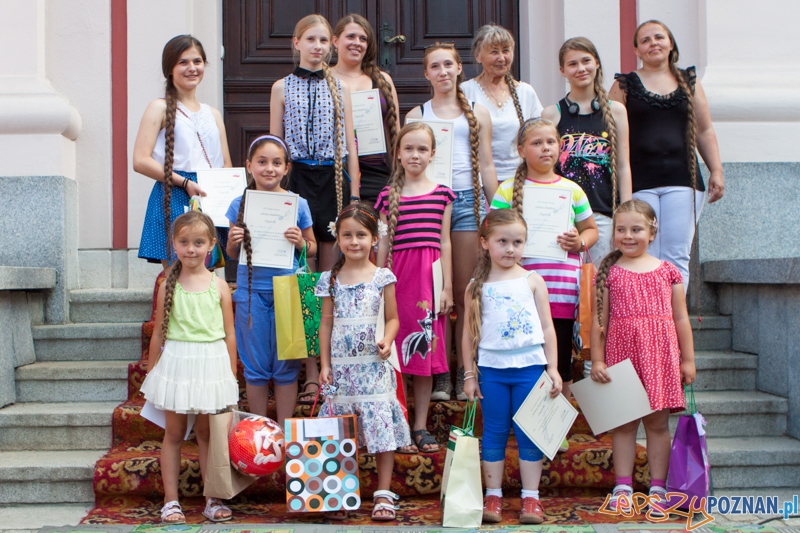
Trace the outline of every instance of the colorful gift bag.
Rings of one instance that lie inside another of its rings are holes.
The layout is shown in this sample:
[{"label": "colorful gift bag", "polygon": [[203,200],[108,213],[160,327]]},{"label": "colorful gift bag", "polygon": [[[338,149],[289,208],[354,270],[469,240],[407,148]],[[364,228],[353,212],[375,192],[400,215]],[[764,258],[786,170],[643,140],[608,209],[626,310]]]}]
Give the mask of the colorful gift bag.
[{"label": "colorful gift bag", "polygon": [[335,417],[313,418],[290,418],[285,420],[287,511],[292,512],[322,512],[359,509],[361,503],[358,461],[357,430],[357,418],[355,414]]},{"label": "colorful gift bag", "polygon": [[311,272],[308,266],[306,255],[307,250],[304,246],[299,259],[299,267],[296,272],[298,288],[308,356],[313,357],[319,355],[319,332],[322,310],[322,299],[315,295],[316,286],[320,278],[320,273],[315,273]]},{"label": "colorful gift bag", "polygon": [[442,525],[446,527],[477,528],[481,526],[483,509],[483,497],[480,458],[478,440],[473,435],[474,423],[478,400],[474,400],[466,407],[463,425],[459,428],[452,426],[449,438],[442,478],[442,487],[440,497],[443,510]]},{"label": "colorful gift bag", "polygon": [[711,475],[704,429],[706,422],[702,415],[697,411],[692,384],[689,388],[687,395],[686,412],[680,416],[673,440],[670,456],[667,487],[668,492],[678,492],[686,494],[688,498],[680,508],[688,509],[695,495],[698,501],[702,498],[709,496],[711,489]]}]

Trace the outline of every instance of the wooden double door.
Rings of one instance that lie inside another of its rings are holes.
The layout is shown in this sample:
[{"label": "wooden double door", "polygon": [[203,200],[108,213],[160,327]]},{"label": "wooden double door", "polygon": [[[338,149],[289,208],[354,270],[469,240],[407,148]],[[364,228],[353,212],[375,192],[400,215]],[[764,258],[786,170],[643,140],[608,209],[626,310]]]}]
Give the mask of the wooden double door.
[{"label": "wooden double door", "polygon": [[320,13],[334,26],[339,19],[349,13],[359,13],[371,23],[379,43],[378,59],[381,67],[393,77],[397,89],[402,119],[409,110],[430,98],[430,85],[423,76],[422,59],[425,48],[437,41],[454,42],[461,55],[466,79],[474,77],[480,67],[474,63],[470,49],[474,35],[480,26],[492,22],[503,26],[513,33],[518,43],[518,0],[223,0],[224,83],[224,116],[233,163],[236,167],[244,164],[246,148],[253,139],[269,130],[270,94],[273,83],[291,72],[294,68],[291,39],[296,22],[307,14]]}]

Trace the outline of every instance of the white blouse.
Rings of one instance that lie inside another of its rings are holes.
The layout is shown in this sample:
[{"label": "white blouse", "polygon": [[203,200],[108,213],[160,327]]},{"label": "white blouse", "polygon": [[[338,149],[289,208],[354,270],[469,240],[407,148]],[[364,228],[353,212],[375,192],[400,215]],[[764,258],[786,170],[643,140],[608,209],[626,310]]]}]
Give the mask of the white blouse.
[{"label": "white blouse", "polygon": [[[201,109],[194,113],[178,102],[178,109],[176,113],[174,136],[175,137],[173,170],[192,171],[208,168],[222,168],[224,164],[219,130],[210,108],[207,104],[201,104]],[[165,128],[159,132],[152,155],[155,160],[163,165],[165,150]]]}]

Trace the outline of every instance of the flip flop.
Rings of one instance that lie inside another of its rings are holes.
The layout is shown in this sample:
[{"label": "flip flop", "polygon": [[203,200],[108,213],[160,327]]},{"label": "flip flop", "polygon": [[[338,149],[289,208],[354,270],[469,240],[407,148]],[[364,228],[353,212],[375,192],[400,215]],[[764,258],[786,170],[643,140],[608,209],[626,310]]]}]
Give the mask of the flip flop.
[{"label": "flip flop", "polygon": [[[312,405],[319,389],[319,383],[316,381],[307,381],[303,386],[303,390],[298,393],[297,403],[303,405]],[[309,385],[316,386],[316,388],[312,391],[308,390]]]},{"label": "flip flop", "polygon": [[[420,453],[437,453],[440,448],[439,444],[433,436],[425,429],[412,431],[411,436]],[[436,446],[435,450],[425,449],[426,446]]]}]

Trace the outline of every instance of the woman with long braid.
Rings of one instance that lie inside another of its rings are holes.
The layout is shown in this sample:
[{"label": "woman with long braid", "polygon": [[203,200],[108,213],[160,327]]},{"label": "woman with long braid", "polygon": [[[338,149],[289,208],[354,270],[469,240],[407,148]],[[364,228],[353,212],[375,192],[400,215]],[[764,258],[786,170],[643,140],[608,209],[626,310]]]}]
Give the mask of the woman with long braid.
[{"label": "woman with long braid", "polygon": [[[453,121],[453,160],[451,188],[457,197],[452,205],[450,236],[453,249],[458,251],[459,261],[453,261],[453,295],[457,316],[454,339],[460,339],[463,334],[466,312],[464,297],[465,291],[479,258],[478,229],[481,220],[485,214],[486,198],[492,198],[499,185],[492,156],[492,121],[488,110],[482,105],[469,100],[460,87],[463,80],[463,68],[460,56],[453,43],[437,43],[426,48],[423,58],[424,76],[430,81],[433,91],[432,99],[410,111],[406,118],[436,121]],[[450,373],[436,375],[435,391],[445,391],[443,397],[433,396],[438,399],[449,399]],[[461,343],[456,342],[458,351]]]},{"label": "woman with long braid", "polygon": [[201,43],[190,35],[178,35],[165,45],[162,55],[162,72],[166,79],[165,97],[152,101],[142,117],[133,150],[133,170],[156,181],[150,196],[144,222],[138,256],[152,262],[161,262],[165,268],[176,256],[169,249],[169,233],[172,223],[184,210],[192,196],[205,194],[198,185],[195,169],[229,167],[231,163],[223,120],[219,111],[197,100],[196,90],[203,78],[206,62],[206,55]]},{"label": "woman with long braid", "polygon": [[676,265],[682,274],[684,286],[688,286],[690,253],[696,225],[702,206],[704,185],[699,172],[696,154],[698,150],[710,172],[708,183],[708,202],[713,203],[724,195],[723,171],[717,141],[704,91],[696,76],[695,67],[689,67],[685,70],[678,68],[679,51],[673,35],[663,23],[652,20],[640,24],[634,35],[634,47],[643,67],[629,74],[618,74],[609,94],[612,99],[624,102],[627,108],[630,137],[630,157],[633,197],[645,201],[652,206],[659,221],[659,230],[650,246],[650,254]]},{"label": "woman with long braid", "polygon": [[611,218],[618,203],[631,199],[631,182],[628,149],[627,115],[623,104],[610,101],[603,86],[602,67],[598,53],[592,42],[582,36],[566,40],[559,51],[559,62],[561,74],[569,84],[570,90],[556,105],[547,106],[541,116],[557,125],[561,141],[561,153],[555,169],[556,173],[577,183],[586,193],[598,227],[599,239],[591,249],[591,257],[597,266],[611,250],[612,235]]},{"label": "woman with long braid", "polygon": [[360,196],[362,202],[371,206],[375,204],[378,194],[388,183],[393,164],[390,150],[395,144],[400,125],[397,93],[391,77],[376,66],[377,44],[371,25],[365,18],[357,14],[349,14],[341,19],[334,28],[333,45],[337,53],[338,60],[332,71],[335,77],[347,84],[351,92],[373,89],[380,89],[381,110],[386,138],[387,153],[362,156],[358,158],[361,175],[360,184]]}]

